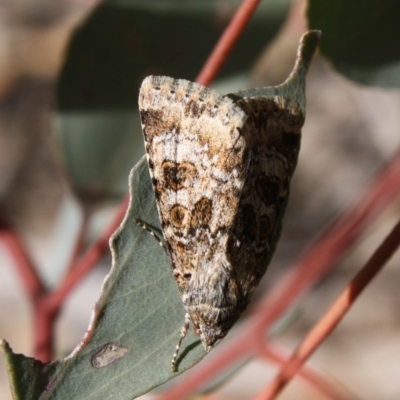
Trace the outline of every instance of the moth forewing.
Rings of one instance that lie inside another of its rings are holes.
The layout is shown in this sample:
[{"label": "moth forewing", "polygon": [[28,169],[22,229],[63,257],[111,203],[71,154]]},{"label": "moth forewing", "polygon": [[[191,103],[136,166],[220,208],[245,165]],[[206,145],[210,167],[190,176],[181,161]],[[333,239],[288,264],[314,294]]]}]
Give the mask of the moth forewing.
[{"label": "moth forewing", "polygon": [[139,104],[148,162],[164,236],[175,279],[186,311],[185,320],[172,362],[172,370],[176,368],[178,352],[190,322],[208,352],[225,335],[247,306],[256,287],[266,268],[265,263],[272,248],[272,239],[278,226],[300,145],[300,129],[304,120],[294,102],[280,97],[233,100],[199,84],[173,78],[149,76],[145,79],[140,89]]}]

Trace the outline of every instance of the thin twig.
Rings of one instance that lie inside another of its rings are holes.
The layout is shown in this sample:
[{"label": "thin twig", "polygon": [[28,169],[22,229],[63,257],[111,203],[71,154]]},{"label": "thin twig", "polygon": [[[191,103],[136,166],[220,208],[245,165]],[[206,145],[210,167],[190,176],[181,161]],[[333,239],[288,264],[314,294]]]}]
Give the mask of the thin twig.
[{"label": "thin twig", "polygon": [[[309,368],[305,367],[299,371],[299,376],[301,377],[310,384],[322,394],[326,396],[326,398],[333,400],[341,400],[348,399],[348,396],[344,397],[344,395],[340,394],[336,386],[317,372],[314,371]],[[279,350],[276,345],[272,345],[272,343],[265,344],[264,342],[261,342],[261,346],[259,348],[259,354],[264,357],[268,360],[278,364],[282,366],[287,362],[287,357],[282,350]]]},{"label": "thin twig", "polygon": [[208,86],[213,81],[227,59],[234,46],[251,18],[261,0],[244,0],[231,20],[203,67],[196,79],[197,82],[203,85]]},{"label": "thin twig", "polygon": [[129,202],[129,195],[126,195],[119,208],[112,222],[97,241],[90,247],[82,258],[77,261],[76,265],[72,267],[58,289],[52,293],[48,299],[48,301],[53,309],[60,307],[73,288],[93,269],[97,262],[103,255],[105,251],[109,249],[109,240],[111,236],[121,223],[125,215]]},{"label": "thin twig", "polygon": [[82,220],[80,228],[76,238],[75,239],[74,248],[71,255],[68,270],[72,270],[77,264],[82,251],[83,251],[84,245],[84,241],[87,230],[90,212],[91,211],[87,210],[84,213],[83,220]]},{"label": "thin twig", "polygon": [[46,295],[41,298],[36,300],[33,305],[34,306],[33,319],[33,350],[34,358],[43,362],[44,363],[50,362],[53,356],[54,340],[54,322],[58,314],[58,310],[48,309],[46,301]]},{"label": "thin twig", "polygon": [[10,227],[1,227],[0,232],[0,239],[5,245],[14,259],[16,268],[27,295],[34,301],[42,295],[46,291],[38,275],[34,264],[27,252],[23,243],[16,233]]},{"label": "thin twig", "polygon": [[346,288],[331,307],[309,333],[296,350],[292,356],[285,364],[277,376],[266,389],[255,398],[255,400],[272,400],[280,393],[314,352],[340,322],[354,303],[360,294],[394,254],[400,245],[400,220],[389,235],[378,248],[364,267],[355,277]]}]

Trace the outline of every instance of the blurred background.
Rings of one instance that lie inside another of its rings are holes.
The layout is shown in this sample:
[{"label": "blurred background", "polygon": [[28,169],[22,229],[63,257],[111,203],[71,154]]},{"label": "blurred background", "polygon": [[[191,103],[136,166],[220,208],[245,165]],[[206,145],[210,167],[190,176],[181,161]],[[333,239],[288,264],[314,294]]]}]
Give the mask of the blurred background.
[{"label": "blurred background", "polygon": [[[23,240],[48,288],[56,286],[65,274],[83,220],[89,219],[85,243],[91,243],[110,221],[127,189],[129,171],[143,154],[142,136],[137,110],[137,92],[144,76],[157,73],[194,80],[216,41],[238,6],[238,1],[170,1],[166,7],[155,1],[139,1],[33,0],[1,0],[0,5],[0,181],[0,215],[3,223],[13,227]],[[307,77],[307,115],[298,167],[293,180],[290,201],[278,250],[256,296],[260,297],[332,221],[361,197],[376,174],[400,151],[400,93],[393,59],[389,60],[391,75],[364,72],[316,55]],[[397,255],[370,286],[338,328],[313,357],[309,364],[330,377],[347,391],[349,398],[395,400],[400,399],[400,336],[399,255]],[[276,85],[284,81],[292,69],[299,39],[307,29],[304,1],[269,0],[262,3],[213,86],[223,94],[247,87]],[[364,263],[400,217],[400,201],[384,212],[336,269],[298,307],[298,317],[278,340],[288,349],[294,348]],[[15,352],[32,356],[32,322],[30,305],[7,247],[0,241],[0,337],[8,340]],[[93,306],[112,261],[109,254],[73,292],[64,306],[56,326],[56,358],[67,356],[86,332]],[[237,400],[253,398],[265,385],[277,369],[263,361],[251,361],[216,392],[222,398]],[[319,399],[319,393],[297,380],[279,397],[283,399]],[[0,360],[0,399],[11,399],[4,362]],[[336,71],[358,75],[358,83]],[[366,7],[358,13],[361,20],[369,15]],[[387,88],[366,86],[359,82],[378,84]]]}]

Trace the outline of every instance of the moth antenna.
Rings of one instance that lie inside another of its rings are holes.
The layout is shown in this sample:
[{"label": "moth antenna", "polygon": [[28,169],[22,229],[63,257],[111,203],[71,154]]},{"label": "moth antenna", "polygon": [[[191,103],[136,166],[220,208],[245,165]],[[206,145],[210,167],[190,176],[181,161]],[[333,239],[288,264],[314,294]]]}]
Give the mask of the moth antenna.
[{"label": "moth antenna", "polygon": [[176,364],[177,358],[182,342],[186,335],[189,328],[190,321],[190,317],[188,313],[186,313],[184,323],[181,329],[181,332],[180,337],[176,346],[175,352],[174,352],[171,364],[171,368],[174,373],[176,370]]},{"label": "moth antenna", "polygon": [[164,250],[166,250],[164,242],[159,237],[151,227],[144,222],[136,219],[132,219],[135,223],[136,224],[151,234],[157,241]]}]

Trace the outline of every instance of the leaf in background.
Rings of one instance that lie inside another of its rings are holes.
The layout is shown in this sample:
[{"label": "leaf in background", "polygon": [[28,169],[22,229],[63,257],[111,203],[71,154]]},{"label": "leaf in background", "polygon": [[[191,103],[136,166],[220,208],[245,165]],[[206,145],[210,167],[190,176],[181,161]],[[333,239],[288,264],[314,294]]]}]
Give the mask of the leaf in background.
[{"label": "leaf in background", "polygon": [[[159,230],[160,225],[146,159],[142,158],[130,174],[130,188],[131,202],[123,223],[111,239],[113,265],[110,273],[105,279],[100,296],[95,305],[91,322],[85,337],[69,357],[46,365],[24,356],[13,353],[6,342],[2,342],[3,353],[5,358],[15,399],[75,399],[103,399],[128,400],[147,392],[194,365],[204,356],[205,352],[197,336],[190,330],[182,345],[177,365],[178,373],[171,372],[171,361],[184,319],[185,311],[179,296],[167,255],[153,236],[135,223],[133,219],[138,219]],[[319,32],[309,32],[302,39],[301,54],[291,75],[285,83],[274,88],[241,91],[232,95],[240,97],[247,95],[288,97],[297,102],[303,113],[305,108],[304,89],[305,76],[311,59],[319,40]]]},{"label": "leaf in background", "polygon": [[[119,196],[125,192],[125,181],[131,167],[144,152],[137,107],[138,89],[144,77],[151,74],[163,74],[181,78],[194,79],[241,1],[220,2],[213,0],[190,1],[174,0],[118,0],[109,0],[102,3],[76,32],[72,39],[60,80],[58,95],[59,113],[59,138],[69,176],[77,192],[84,198],[94,199]],[[275,35],[285,18],[289,4],[288,0],[273,0],[262,2],[228,59],[220,76],[226,76],[247,70],[262,49]]]},{"label": "leaf in background", "polygon": [[338,71],[349,78],[361,83],[391,88],[400,86],[400,47],[398,41],[400,37],[400,2],[396,0],[383,0],[379,2],[372,0],[346,1],[340,0],[327,0],[323,1],[309,0],[307,15],[310,29],[319,29],[323,31],[323,39],[320,46],[321,53],[329,60]]}]

